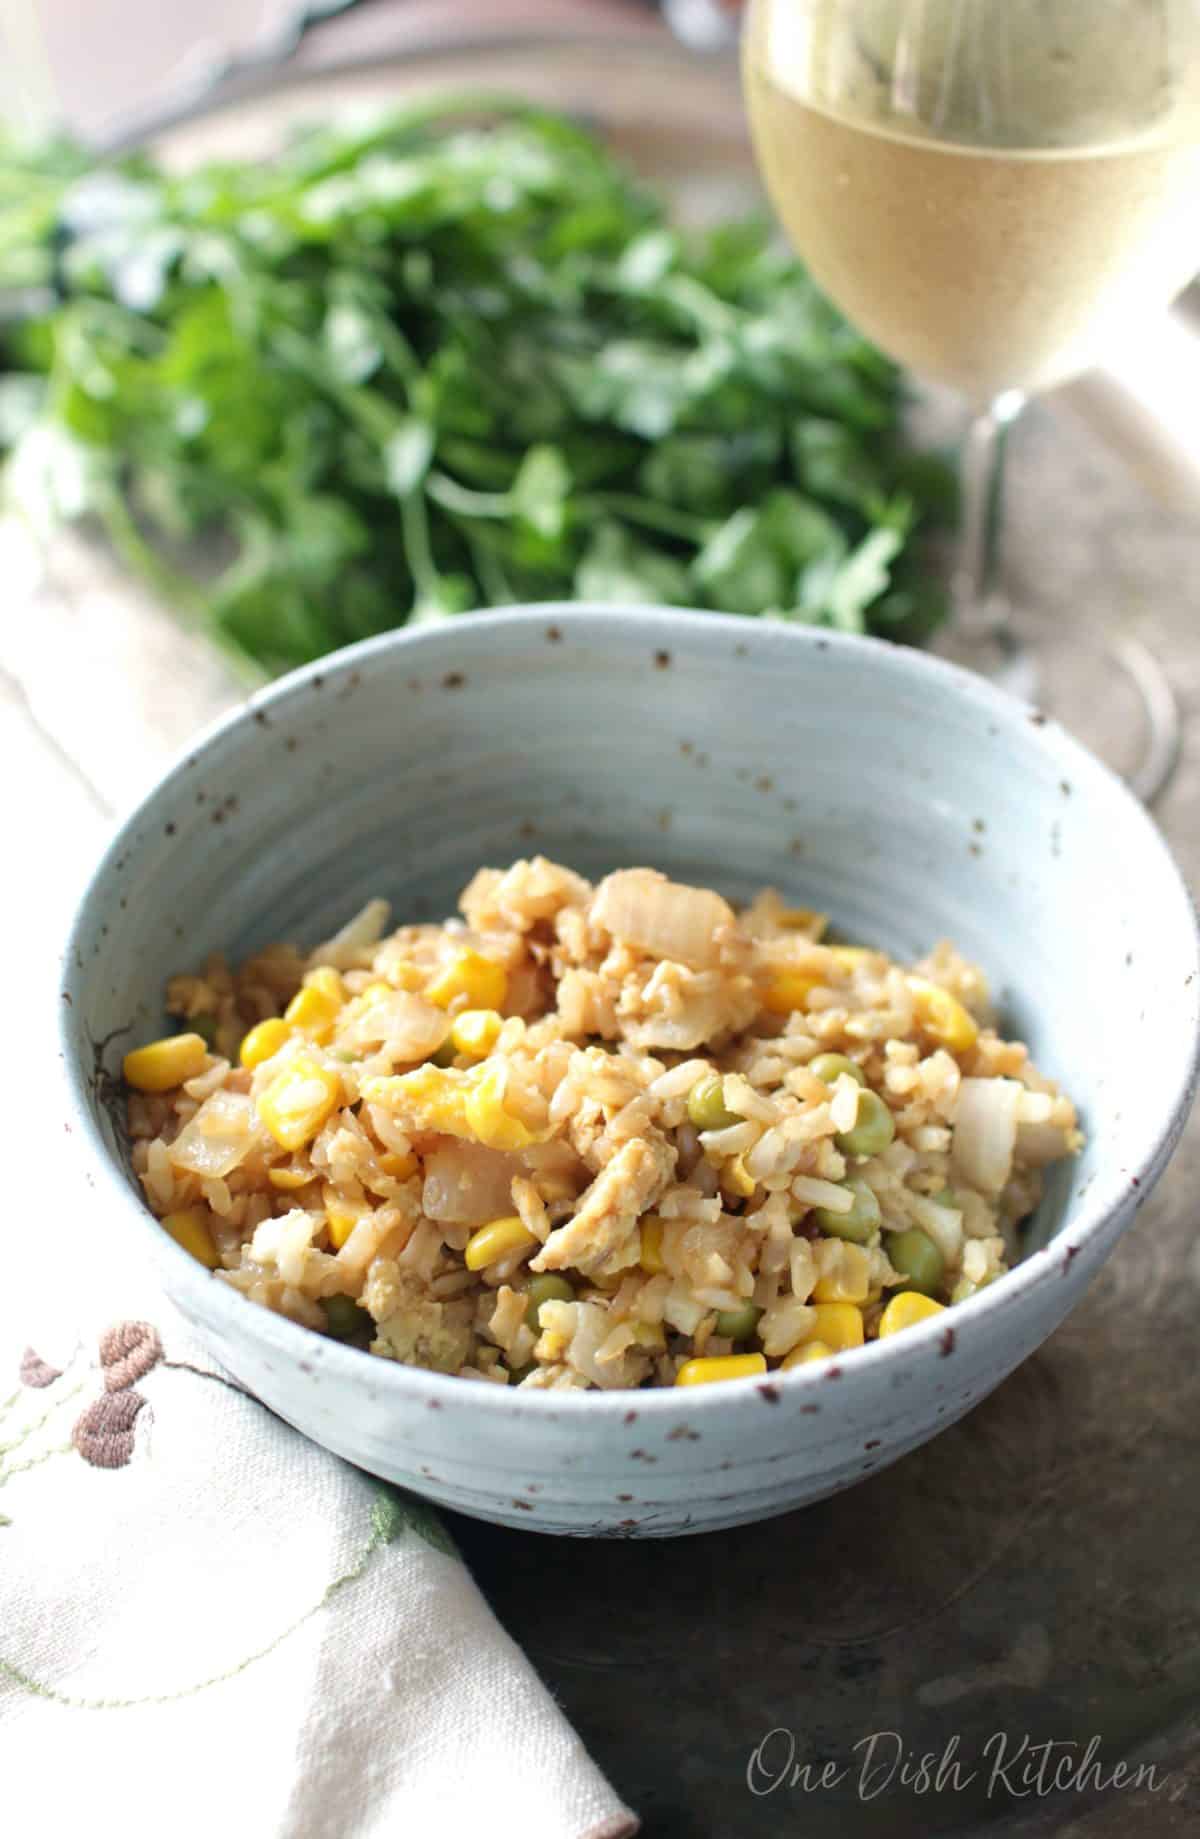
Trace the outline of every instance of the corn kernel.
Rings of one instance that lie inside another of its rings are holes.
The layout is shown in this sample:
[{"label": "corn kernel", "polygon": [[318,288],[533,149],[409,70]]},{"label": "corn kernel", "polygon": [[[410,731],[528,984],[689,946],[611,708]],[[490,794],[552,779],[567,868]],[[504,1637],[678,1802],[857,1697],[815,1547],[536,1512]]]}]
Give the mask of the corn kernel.
[{"label": "corn kernel", "polygon": [[290,1037],[291,1031],[287,1023],[281,1018],[272,1018],[261,1022],[249,1030],[242,1041],[239,1054],[240,1063],[243,1067],[252,1069],[274,1056]]},{"label": "corn kernel", "polygon": [[495,1009],[465,1009],[454,1019],[449,1039],[459,1054],[478,1058],[486,1057],[494,1047],[504,1024],[504,1019]]},{"label": "corn kernel", "polygon": [[813,1338],[823,1341],[834,1351],[840,1352],[861,1346],[864,1340],[863,1318],[860,1310],[853,1304],[846,1302],[819,1302],[814,1305]]},{"label": "corn kernel", "polygon": [[283,1019],[318,1045],[329,1039],[344,1002],[344,988],[337,972],[327,966],[313,971],[287,1007]]},{"label": "corn kernel", "polygon": [[978,1040],[979,1028],[974,1019],[962,1004],[949,992],[937,985],[917,977],[910,977],[906,980],[912,994],[918,1019],[934,1040],[954,1053],[966,1052]]},{"label": "corn kernel", "polygon": [[360,1220],[369,1209],[364,1199],[347,1196],[331,1184],[325,1183],[322,1189],[322,1199],[331,1242],[336,1249],[341,1249]]},{"label": "corn kernel", "polygon": [[676,1386],[686,1386],[719,1382],[744,1377],[765,1375],[767,1371],[766,1357],[760,1353],[706,1357],[699,1357],[688,1360],[678,1370],[675,1381]]},{"label": "corn kernel", "polygon": [[201,1035],[194,1033],[183,1033],[158,1040],[130,1052],[123,1059],[123,1073],[126,1083],[139,1091],[155,1093],[168,1091],[203,1072],[208,1060],[208,1049]]},{"label": "corn kernel", "polygon": [[827,1343],[819,1339],[810,1339],[791,1351],[781,1362],[781,1370],[788,1370],[831,1357],[833,1350]]},{"label": "corn kernel", "polygon": [[287,1192],[296,1191],[308,1185],[314,1178],[312,1170],[283,1166],[270,1168],[267,1172],[269,1184],[278,1190]]},{"label": "corn kernel", "polygon": [[471,950],[464,950],[457,953],[426,988],[425,993],[429,1001],[448,1009],[457,998],[464,997],[471,1008],[500,1009],[507,992],[507,974],[503,966]]},{"label": "corn kernel", "polygon": [[221,1261],[212,1236],[207,1210],[198,1206],[168,1213],[161,1221],[162,1227],[183,1249],[208,1269],[216,1269]]},{"label": "corn kernel", "polygon": [[388,963],[386,973],[388,994],[398,990],[409,993],[416,993],[423,990],[427,974],[415,962],[406,959]]},{"label": "corn kernel", "polygon": [[664,1222],[657,1214],[647,1214],[641,1219],[639,1267],[649,1275],[661,1274],[666,1268],[662,1253]]},{"label": "corn kernel", "polygon": [[793,968],[783,968],[776,972],[768,985],[763,998],[764,1007],[772,1013],[786,1015],[802,1008],[811,990],[818,986],[821,980],[818,974]]},{"label": "corn kernel", "polygon": [[944,1311],[945,1306],[915,1291],[901,1291],[893,1296],[883,1311],[878,1324],[878,1336],[883,1338],[928,1319]]},{"label": "corn kernel", "polygon": [[530,1233],[519,1216],[508,1216],[491,1222],[474,1232],[467,1242],[463,1258],[469,1270],[481,1270],[500,1259],[518,1251],[531,1249],[539,1243],[536,1237]]},{"label": "corn kernel", "polygon": [[870,1257],[863,1246],[846,1241],[834,1241],[827,1256],[822,1247],[822,1271],[812,1293],[814,1303],[861,1305],[867,1301],[870,1285]]},{"label": "corn kernel", "polygon": [[418,1158],[412,1152],[387,1152],[377,1157],[378,1167],[383,1174],[396,1179],[406,1179],[417,1171],[418,1166]]},{"label": "corn kernel", "polygon": [[294,1151],[312,1140],[336,1107],[341,1096],[341,1082],[337,1073],[325,1068],[311,1054],[301,1051],[280,1071],[257,1100],[258,1115],[278,1144],[286,1150]]},{"label": "corn kernel", "polygon": [[755,1180],[748,1172],[744,1155],[740,1154],[727,1160],[721,1169],[720,1178],[722,1187],[735,1196],[746,1198],[754,1194],[757,1184]]},{"label": "corn kernel", "polygon": [[635,1331],[633,1345],[640,1348],[663,1353],[666,1349],[665,1331],[661,1323],[654,1323],[638,1320],[632,1324]]}]

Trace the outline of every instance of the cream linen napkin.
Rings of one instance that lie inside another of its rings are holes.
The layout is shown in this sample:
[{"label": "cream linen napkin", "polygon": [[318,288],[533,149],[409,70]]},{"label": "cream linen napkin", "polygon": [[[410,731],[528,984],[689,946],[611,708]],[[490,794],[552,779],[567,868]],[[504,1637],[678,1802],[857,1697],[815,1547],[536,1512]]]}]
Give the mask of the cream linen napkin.
[{"label": "cream linen napkin", "polygon": [[104,1225],[51,1166],[39,1207],[24,1206],[22,1232],[8,1231],[0,1322],[0,1777],[9,1814],[21,1807],[44,1836],[170,1833],[172,1839],[375,1839],[488,1832],[532,1839],[626,1839],[638,1829],[517,1647],[499,1627],[434,1513],[314,1446],[233,1385],[206,1356],[183,1321],[138,1271],[107,1266]]},{"label": "cream linen napkin", "polygon": [[494,1619],[434,1515],[310,1444],[221,1376],[98,1207],[71,1155],[53,1033],[60,1000],[56,948],[111,817],[93,783],[38,723],[83,745],[90,765],[121,799],[201,715],[189,700],[206,660],[184,657],[185,637],[153,618],[133,622],[128,584],[114,584],[110,607],[88,588],[71,605],[34,602],[11,550],[3,551],[12,631],[43,636],[46,662],[28,706],[0,682],[0,756],[9,768],[2,828],[11,897],[0,903],[0,961],[12,966],[3,1015],[10,1056],[0,1080],[0,1162],[5,1174],[0,1229],[0,1830],[51,1839],[460,1839],[483,1832],[505,1839],[624,1839],[638,1830],[523,1656]]}]

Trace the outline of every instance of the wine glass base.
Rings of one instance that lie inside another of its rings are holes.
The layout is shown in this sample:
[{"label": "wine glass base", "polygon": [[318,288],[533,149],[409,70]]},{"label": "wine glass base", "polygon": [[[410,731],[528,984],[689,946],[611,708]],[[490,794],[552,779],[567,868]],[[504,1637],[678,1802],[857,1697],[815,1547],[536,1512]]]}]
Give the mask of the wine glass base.
[{"label": "wine glass base", "polygon": [[1128,636],[1112,641],[1108,654],[1136,687],[1142,703],[1144,726],[1144,751],[1137,767],[1125,775],[1132,789],[1147,805],[1152,804],[1166,788],[1179,761],[1182,745],[1182,717],[1178,701],[1163,667],[1153,653],[1141,640]]},{"label": "wine glass base", "polygon": [[977,672],[1000,688],[1045,710],[1122,776],[1140,799],[1151,805],[1168,784],[1179,758],[1182,729],[1179,705],[1164,669],[1144,642],[1130,636],[1086,638],[1076,629],[1068,638],[1026,637],[1001,608],[992,606],[958,619],[933,645],[937,654]]}]

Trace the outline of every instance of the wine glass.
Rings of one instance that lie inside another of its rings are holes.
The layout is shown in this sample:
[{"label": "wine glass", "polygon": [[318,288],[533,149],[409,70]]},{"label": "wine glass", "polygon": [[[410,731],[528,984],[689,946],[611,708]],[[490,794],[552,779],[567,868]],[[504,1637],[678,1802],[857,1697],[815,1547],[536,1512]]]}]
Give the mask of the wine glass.
[{"label": "wine glass", "polygon": [[[867,336],[915,372],[960,391],[972,412],[962,465],[962,520],[948,651],[1014,689],[1044,696],[1069,725],[1087,725],[1082,686],[1089,674],[1049,668],[1046,650],[1020,633],[996,585],[996,518],[1005,435],[1027,396],[1082,372],[1102,349],[1178,293],[1200,266],[1200,0],[752,0],[743,41],[744,86],[759,164],[778,216],[816,281]],[[1150,652],[1125,637],[1111,651],[1142,699],[1147,745],[1134,787],[1149,799],[1172,770],[1179,720],[1170,686]]]}]

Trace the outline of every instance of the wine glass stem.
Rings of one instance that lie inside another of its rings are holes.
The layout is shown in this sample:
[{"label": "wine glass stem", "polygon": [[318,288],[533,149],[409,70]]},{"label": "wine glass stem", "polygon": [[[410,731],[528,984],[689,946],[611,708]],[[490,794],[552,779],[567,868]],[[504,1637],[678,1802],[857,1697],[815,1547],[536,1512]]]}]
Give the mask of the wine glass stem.
[{"label": "wine glass stem", "polygon": [[955,615],[962,632],[994,631],[1009,624],[1007,606],[998,585],[998,562],[1002,520],[1003,470],[1008,431],[1025,402],[1018,391],[1008,391],[995,398],[987,407],[973,415],[962,451],[960,488],[961,498],[960,536],[953,583]]},{"label": "wine glass stem", "polygon": [[[1034,700],[1040,689],[1039,657],[1018,635],[1000,578],[999,559],[1003,519],[1003,474],[1008,432],[1025,403],[1020,392],[1009,390],[972,416],[962,450],[960,492],[960,537],[952,583],[954,616],[950,634],[951,654],[1025,700]],[[1178,702],[1164,670],[1143,642],[1127,632],[1105,646],[1111,662],[1138,698],[1143,712],[1143,742],[1140,762],[1126,775],[1135,793],[1150,804],[1170,780],[1180,754],[1182,727]]]}]

